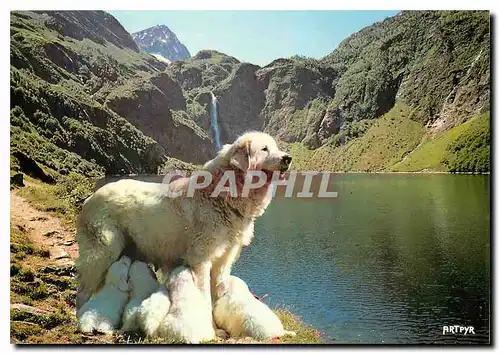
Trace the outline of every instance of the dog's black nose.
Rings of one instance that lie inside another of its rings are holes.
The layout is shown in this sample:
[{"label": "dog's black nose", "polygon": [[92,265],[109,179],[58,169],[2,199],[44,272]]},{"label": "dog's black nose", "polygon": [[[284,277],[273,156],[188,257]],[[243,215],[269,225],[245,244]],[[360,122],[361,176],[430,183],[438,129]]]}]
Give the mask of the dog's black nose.
[{"label": "dog's black nose", "polygon": [[290,155],[285,155],[286,156],[283,156],[281,161],[283,162],[281,163],[287,166],[289,166],[291,164],[292,158]]}]

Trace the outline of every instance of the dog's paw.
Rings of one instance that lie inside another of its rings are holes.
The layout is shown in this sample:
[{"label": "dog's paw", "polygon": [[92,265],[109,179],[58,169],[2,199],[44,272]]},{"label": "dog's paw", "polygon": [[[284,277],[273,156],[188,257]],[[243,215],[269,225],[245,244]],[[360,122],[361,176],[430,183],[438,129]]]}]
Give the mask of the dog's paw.
[{"label": "dog's paw", "polygon": [[215,334],[216,332],[216,336],[222,339],[228,339],[229,337],[229,335],[225,330],[221,329],[216,329]]},{"label": "dog's paw", "polygon": [[117,332],[118,331],[107,323],[102,323],[104,324],[99,324],[96,329],[96,332],[100,334],[107,334],[105,335],[113,334]]},{"label": "dog's paw", "polygon": [[296,336],[296,332],[293,331],[289,331],[285,330],[284,335],[285,336],[292,336],[292,337]]}]

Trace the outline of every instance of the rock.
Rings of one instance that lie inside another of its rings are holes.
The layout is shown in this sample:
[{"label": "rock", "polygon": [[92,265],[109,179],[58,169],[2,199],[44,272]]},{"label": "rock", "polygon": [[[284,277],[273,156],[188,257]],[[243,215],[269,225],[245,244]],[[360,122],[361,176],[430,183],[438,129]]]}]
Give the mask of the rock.
[{"label": "rock", "polygon": [[57,270],[57,268],[49,266],[45,266],[47,267],[43,267],[40,269],[40,273],[44,273],[48,274],[55,273]]},{"label": "rock", "polygon": [[342,113],[341,109],[334,107],[328,107],[325,114],[323,119],[321,122],[320,127],[318,133],[318,138],[322,141],[326,140],[329,137],[338,133],[343,122]]},{"label": "rock", "polygon": [[49,219],[46,217],[40,216],[38,217],[34,217],[29,220],[31,221],[45,221]]},{"label": "rock", "polygon": [[236,68],[231,76],[221,84],[217,88],[214,93],[217,99],[217,109],[221,143],[232,143],[236,137],[246,131],[253,130],[261,130],[264,124],[265,120],[262,110],[265,104],[265,87],[257,75],[258,66],[246,63],[242,63]]},{"label": "rock", "polygon": [[51,275],[45,275],[41,277],[42,281],[55,287],[54,292],[55,294],[59,290],[63,290],[63,291],[71,287],[71,280],[64,278]]},{"label": "rock", "polygon": [[45,172],[34,159],[24,153],[19,151],[16,151],[11,154],[18,160],[21,170],[27,174],[35,178],[39,179],[43,182],[53,184],[57,181],[50,175]]},{"label": "rock", "polygon": [[74,277],[76,274],[76,269],[74,265],[67,265],[69,266],[65,266],[55,267],[49,266],[43,267],[40,269],[40,273],[49,274],[54,274],[60,276],[65,276]]},{"label": "rock", "polygon": [[10,308],[12,309],[10,310],[17,310],[35,315],[45,315],[50,314],[50,312],[45,310],[44,310],[31,306],[20,303],[15,303],[17,304],[11,304]]},{"label": "rock", "polygon": [[56,259],[56,260],[70,258],[69,254],[64,250],[55,248],[57,249],[53,250],[53,253],[51,253],[51,258]]},{"label": "rock", "polygon": [[70,246],[74,244],[76,242],[73,240],[69,240],[62,242],[61,245],[66,246]]},{"label": "rock", "polygon": [[58,231],[54,230],[55,231],[46,232],[48,233],[43,234],[44,237],[48,237],[49,238],[59,233]]},{"label": "rock", "polygon": [[45,14],[45,25],[49,28],[64,36],[73,38],[80,41],[87,38],[96,43],[102,44],[108,41],[119,48],[127,48],[139,53],[139,49],[137,45],[119,22],[111,15],[103,11],[39,11]]},{"label": "rock", "polygon": [[20,186],[24,186],[23,179],[23,175],[22,173],[18,173],[10,177],[10,183],[14,185]]},{"label": "rock", "polygon": [[[187,118],[181,112],[185,113],[186,103],[179,85],[165,75],[160,75],[151,79],[151,82],[145,82],[132,88],[133,97],[123,96],[117,96],[107,101],[107,106],[126,119],[145,134],[155,140],[163,150],[165,155],[183,160],[201,164],[212,158],[214,154],[213,145],[210,139],[199,131],[188,125],[179,123],[178,116],[184,116],[184,123]],[[196,145],[197,149],[185,149]]]},{"label": "rock", "polygon": [[186,110],[186,103],[180,86],[169,76],[165,72],[158,75],[151,77],[151,83],[157,87],[165,96],[165,103],[170,109],[175,110]]}]

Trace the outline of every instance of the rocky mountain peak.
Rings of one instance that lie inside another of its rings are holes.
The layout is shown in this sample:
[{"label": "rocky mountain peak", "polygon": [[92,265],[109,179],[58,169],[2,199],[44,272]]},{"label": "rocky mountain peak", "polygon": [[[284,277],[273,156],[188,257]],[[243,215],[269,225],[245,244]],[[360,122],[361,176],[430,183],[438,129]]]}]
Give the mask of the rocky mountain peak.
[{"label": "rocky mountain peak", "polygon": [[134,40],[140,48],[153,55],[160,60],[169,62],[183,60],[190,58],[190,54],[186,47],[180,42],[174,32],[173,32],[165,25],[157,25],[132,34]]}]

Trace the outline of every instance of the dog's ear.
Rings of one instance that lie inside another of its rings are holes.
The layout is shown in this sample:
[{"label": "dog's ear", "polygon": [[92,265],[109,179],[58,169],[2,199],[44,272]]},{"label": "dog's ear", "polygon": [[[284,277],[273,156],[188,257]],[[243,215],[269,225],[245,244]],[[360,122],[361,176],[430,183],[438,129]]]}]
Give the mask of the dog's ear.
[{"label": "dog's ear", "polygon": [[249,170],[250,164],[250,141],[244,141],[239,143],[235,146],[230,160],[230,164],[235,167],[245,172]]},{"label": "dog's ear", "polygon": [[219,150],[218,154],[221,155],[227,154],[227,153],[232,146],[232,144],[225,144],[225,146],[224,144],[220,150]]},{"label": "dog's ear", "polygon": [[225,156],[227,156],[232,146],[231,144],[226,144],[222,146],[222,147],[218,152],[216,157],[214,159],[210,160],[204,164],[204,168],[205,167],[209,169],[213,167],[215,167],[223,161]]}]

